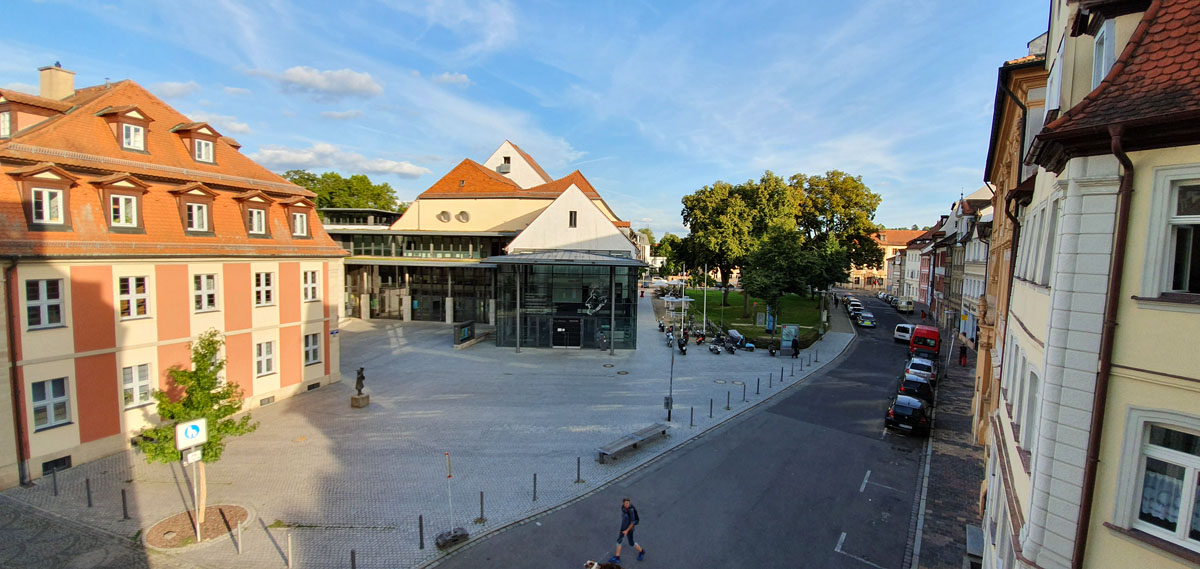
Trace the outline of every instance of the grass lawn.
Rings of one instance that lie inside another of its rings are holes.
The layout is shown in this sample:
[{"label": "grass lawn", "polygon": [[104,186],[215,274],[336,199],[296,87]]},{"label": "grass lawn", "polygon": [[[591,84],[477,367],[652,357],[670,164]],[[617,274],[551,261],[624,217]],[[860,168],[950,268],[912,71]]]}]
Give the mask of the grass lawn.
[{"label": "grass lawn", "polygon": [[[765,348],[766,344],[762,339],[771,338],[764,328],[755,325],[756,319],[755,313],[765,311],[765,304],[760,300],[751,296],[750,317],[743,317],[744,295],[739,291],[730,291],[728,296],[729,306],[720,307],[722,293],[718,291],[707,291],[707,316],[710,322],[737,330]],[[780,324],[798,324],[803,327],[816,327],[820,319],[818,300],[792,294],[784,297],[781,301],[782,317],[776,321]],[[705,290],[688,290],[686,294],[694,300],[689,307],[689,314],[694,315],[696,323],[700,321],[704,310]]]}]

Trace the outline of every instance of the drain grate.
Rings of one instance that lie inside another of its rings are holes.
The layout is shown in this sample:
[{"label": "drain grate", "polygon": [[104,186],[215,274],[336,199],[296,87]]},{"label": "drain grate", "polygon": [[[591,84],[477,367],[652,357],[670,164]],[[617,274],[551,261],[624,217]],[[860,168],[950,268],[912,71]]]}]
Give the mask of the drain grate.
[{"label": "drain grate", "polygon": [[608,364],[603,364],[603,367],[607,368],[611,368],[615,366],[615,364],[607,363]]},{"label": "drain grate", "polygon": [[617,375],[627,375],[630,373],[627,371],[622,370],[617,372]]}]

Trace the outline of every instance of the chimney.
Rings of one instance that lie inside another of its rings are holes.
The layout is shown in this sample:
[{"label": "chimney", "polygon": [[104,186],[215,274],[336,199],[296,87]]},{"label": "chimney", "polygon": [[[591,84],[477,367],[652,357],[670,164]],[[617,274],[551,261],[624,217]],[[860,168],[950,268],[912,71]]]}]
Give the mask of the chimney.
[{"label": "chimney", "polygon": [[75,94],[74,79],[74,72],[63,69],[58,62],[53,66],[39,67],[40,77],[40,96],[56,100],[62,100]]}]

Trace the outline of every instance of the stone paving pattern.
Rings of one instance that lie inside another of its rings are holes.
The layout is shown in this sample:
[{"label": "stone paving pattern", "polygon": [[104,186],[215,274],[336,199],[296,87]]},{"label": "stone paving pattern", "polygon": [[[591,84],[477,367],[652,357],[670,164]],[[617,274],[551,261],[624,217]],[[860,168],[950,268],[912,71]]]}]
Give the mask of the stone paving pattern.
[{"label": "stone paving pattern", "polygon": [[[37,549],[54,561],[30,566],[66,566],[80,551],[101,560],[82,566],[147,567],[286,567],[289,534],[296,567],[348,567],[350,549],[356,549],[358,568],[415,567],[438,558],[433,536],[453,526],[466,527],[475,537],[578,498],[793,385],[843,351],[854,336],[848,326],[840,326],[802,356],[816,360],[790,374],[794,360],[758,352],[715,356],[702,349],[674,359],[674,391],[676,406],[670,435],[608,464],[597,464],[595,449],[628,432],[664,419],[663,396],[667,395],[671,355],[657,329],[649,297],[639,305],[639,349],[609,354],[599,351],[498,348],[486,342],[461,351],[450,348],[451,329],[444,324],[351,321],[340,332],[344,377],[353,377],[355,368],[365,366],[370,407],[351,410],[352,381],[326,386],[252,412],[261,425],[255,433],[231,441],[221,461],[208,466],[208,502],[243,505],[252,511],[240,555],[232,539],[219,539],[181,552],[136,554],[141,529],[191,506],[188,470],[177,465],[146,464],[141,456],[129,451],[60,472],[58,497],[53,496],[49,478],[0,494],[0,516],[17,521],[0,527],[0,553],[17,560],[25,556],[25,519],[46,525],[40,534],[57,545]],[[727,387],[713,383],[717,379],[746,381],[748,404],[735,392],[732,411],[723,410]],[[128,490],[131,521],[121,520],[120,489]],[[425,549],[418,549],[418,514],[425,517]],[[480,490],[485,493],[486,524],[477,525]],[[86,508],[85,481],[90,479],[95,507]],[[447,483],[445,451],[453,457],[453,477]],[[576,457],[581,458],[583,484],[576,484]],[[695,427],[689,427],[689,408],[695,406]],[[707,418],[710,398],[715,399],[713,419]],[[537,502],[533,501],[533,473],[537,474]],[[755,395],[755,378],[761,378],[761,395]],[[780,386],[780,366],[789,374]]]}]

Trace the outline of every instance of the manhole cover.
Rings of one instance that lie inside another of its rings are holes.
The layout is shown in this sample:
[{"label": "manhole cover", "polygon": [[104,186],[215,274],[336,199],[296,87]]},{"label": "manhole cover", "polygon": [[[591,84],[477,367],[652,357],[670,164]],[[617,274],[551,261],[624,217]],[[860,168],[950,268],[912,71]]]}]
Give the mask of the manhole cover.
[{"label": "manhole cover", "polygon": [[744,382],[742,381],[732,381],[732,384],[735,385],[744,385]]},{"label": "manhole cover", "polygon": [[627,375],[630,373],[627,371],[619,371],[618,370],[617,375]]},{"label": "manhole cover", "polygon": [[610,364],[603,364],[603,367],[607,368],[611,368],[615,366],[615,364],[614,364],[608,363]]},{"label": "manhole cover", "polygon": [[719,385],[723,385],[727,383],[726,380],[725,380],[717,379],[719,380],[714,380],[714,383]]}]

